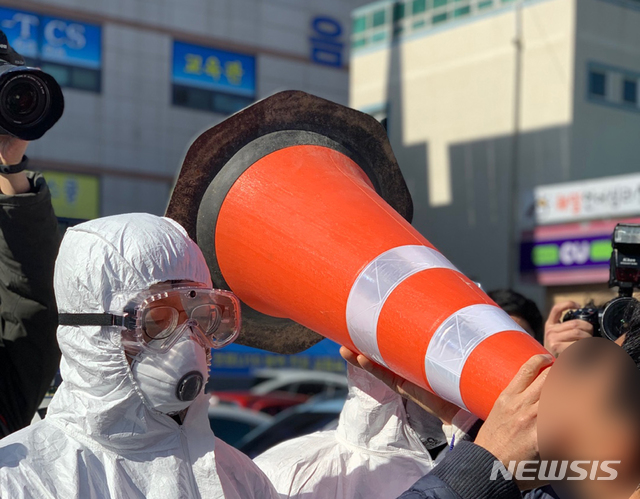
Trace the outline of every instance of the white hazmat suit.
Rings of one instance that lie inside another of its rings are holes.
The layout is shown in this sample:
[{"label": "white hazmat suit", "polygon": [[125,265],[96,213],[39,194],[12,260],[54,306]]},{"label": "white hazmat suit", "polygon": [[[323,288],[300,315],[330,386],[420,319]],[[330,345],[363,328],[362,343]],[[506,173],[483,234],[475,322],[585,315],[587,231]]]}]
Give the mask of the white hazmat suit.
[{"label": "white hazmat suit", "polygon": [[[164,499],[209,498],[247,499],[277,497],[267,477],[245,456],[213,436],[207,416],[208,396],[201,392],[189,407],[182,426],[169,416],[150,409],[134,379],[122,346],[120,328],[95,326],[59,326],[57,334],[62,353],[61,370],[63,382],[51,401],[46,418],[0,441],[0,498],[125,499],[159,498]],[[129,214],[94,220],[69,229],[63,239],[55,269],[55,289],[59,313],[99,313],[122,309],[135,292],[167,280],[190,280],[211,285],[209,273],[201,252],[182,227],[172,220],[145,214]]]},{"label": "white hazmat suit", "polygon": [[467,432],[478,419],[463,410],[459,412],[451,425],[442,425],[438,419],[422,410],[423,430],[419,435],[410,424],[403,399],[380,381],[363,370],[348,366],[349,393],[336,430],[322,431],[283,442],[255,458],[255,462],[271,480],[282,499],[395,499],[426,474],[444,457],[446,449],[433,459],[421,440],[433,439],[435,445],[469,439]]}]

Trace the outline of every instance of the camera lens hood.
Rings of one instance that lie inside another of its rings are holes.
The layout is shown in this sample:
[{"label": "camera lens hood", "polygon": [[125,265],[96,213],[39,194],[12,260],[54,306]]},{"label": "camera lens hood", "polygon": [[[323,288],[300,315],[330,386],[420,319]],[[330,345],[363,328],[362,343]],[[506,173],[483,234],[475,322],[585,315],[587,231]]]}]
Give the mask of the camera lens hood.
[{"label": "camera lens hood", "polygon": [[64,107],[64,98],[61,88],[52,76],[38,69],[19,66],[6,65],[0,68],[0,132],[14,136],[23,140],[32,141],[40,138],[59,120],[63,113]]}]

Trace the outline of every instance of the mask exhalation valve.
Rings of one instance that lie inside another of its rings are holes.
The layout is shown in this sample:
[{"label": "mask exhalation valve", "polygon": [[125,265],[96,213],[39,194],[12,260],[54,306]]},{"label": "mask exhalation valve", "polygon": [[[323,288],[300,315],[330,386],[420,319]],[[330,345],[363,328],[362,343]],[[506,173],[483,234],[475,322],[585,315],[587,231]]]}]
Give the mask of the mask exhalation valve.
[{"label": "mask exhalation valve", "polygon": [[202,374],[197,371],[192,371],[183,376],[178,383],[176,393],[178,400],[183,401],[191,401],[196,398],[202,389],[204,380]]}]

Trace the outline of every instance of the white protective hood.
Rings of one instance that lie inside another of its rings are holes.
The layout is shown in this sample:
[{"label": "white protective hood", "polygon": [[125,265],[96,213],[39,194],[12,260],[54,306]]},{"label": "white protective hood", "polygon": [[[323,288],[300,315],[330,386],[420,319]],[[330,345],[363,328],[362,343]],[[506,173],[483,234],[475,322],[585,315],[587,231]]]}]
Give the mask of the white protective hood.
[{"label": "white protective hood", "polygon": [[[134,381],[121,344],[121,336],[117,327],[59,326],[57,334],[62,353],[61,374],[64,380],[52,400],[45,419],[0,441],[0,498],[127,499],[160,498],[223,498],[243,499],[276,497],[270,483],[247,457],[214,437],[207,418],[208,396],[202,393],[190,407],[183,424],[148,408]],[[94,220],[69,229],[64,237],[56,264],[54,281],[59,313],[95,313],[120,310],[139,291],[166,280],[190,280],[211,284],[210,276],[201,251],[175,221],[146,214],[129,214]]]},{"label": "white protective hood", "polygon": [[[402,398],[381,382],[365,371],[348,366],[349,393],[336,430],[318,432],[281,443],[253,460],[272,481],[281,498],[314,499],[395,499],[433,468],[435,462],[425,448],[418,435],[409,424]],[[454,433],[460,439],[463,431],[450,427],[444,431],[449,441]],[[424,417],[434,417],[425,413]]]}]

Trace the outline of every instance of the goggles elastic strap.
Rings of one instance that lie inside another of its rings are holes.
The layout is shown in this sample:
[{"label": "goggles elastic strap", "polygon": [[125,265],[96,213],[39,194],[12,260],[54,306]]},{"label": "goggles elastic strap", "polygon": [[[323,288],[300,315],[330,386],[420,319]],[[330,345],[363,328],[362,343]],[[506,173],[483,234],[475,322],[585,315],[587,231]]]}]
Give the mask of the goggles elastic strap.
[{"label": "goggles elastic strap", "polygon": [[60,313],[58,316],[58,325],[77,326],[118,326],[130,329],[135,327],[135,318],[126,315],[122,316],[106,313],[86,313],[82,314]]}]

